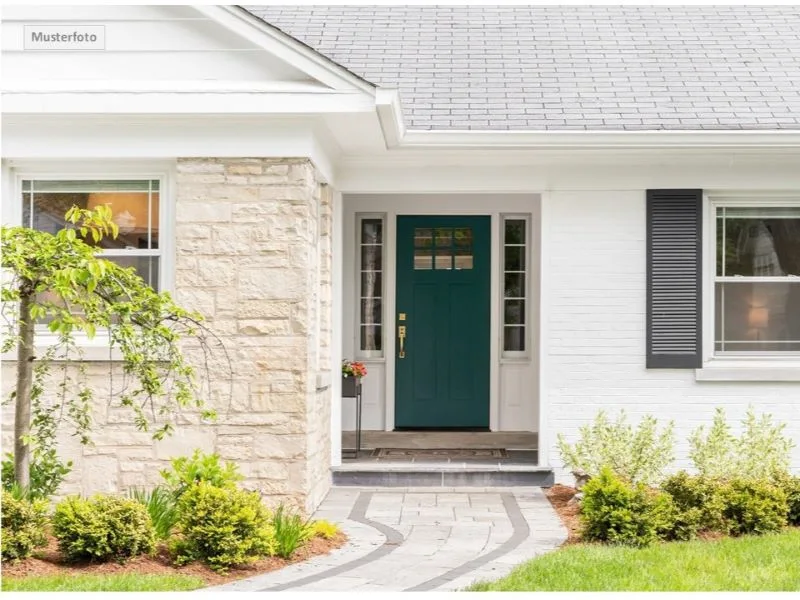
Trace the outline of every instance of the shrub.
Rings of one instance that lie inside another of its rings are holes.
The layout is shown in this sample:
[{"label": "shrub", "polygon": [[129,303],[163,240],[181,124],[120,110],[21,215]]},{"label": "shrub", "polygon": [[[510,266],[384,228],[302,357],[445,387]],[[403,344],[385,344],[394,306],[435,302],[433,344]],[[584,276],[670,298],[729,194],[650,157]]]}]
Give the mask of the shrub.
[{"label": "shrub", "polygon": [[216,487],[232,486],[243,478],[235,464],[227,461],[223,464],[218,454],[206,454],[196,449],[191,457],[179,457],[171,460],[171,469],[160,472],[171,492],[178,498],[195,483],[204,482]]},{"label": "shrub", "polygon": [[662,489],[671,496],[683,520],[696,523],[697,530],[704,530],[725,532],[727,528],[724,515],[723,484],[719,481],[702,476],[693,476],[683,471],[669,477],[662,485]]},{"label": "shrub", "polygon": [[113,560],[122,562],[131,557],[152,552],[155,547],[155,532],[149,515],[145,507],[135,500],[111,496],[97,495],[89,499],[70,497],[59,503],[56,507],[53,522],[53,529],[63,555],[70,560],[94,560],[102,562]]},{"label": "shrub", "polygon": [[579,440],[573,445],[568,444],[562,434],[558,435],[558,443],[563,461],[571,470],[582,470],[592,477],[598,475],[603,467],[609,467],[622,477],[636,483],[655,484],[661,479],[663,471],[674,460],[674,427],[672,421],[659,434],[657,420],[651,416],[644,417],[635,429],[628,423],[625,412],[621,411],[616,421],[610,422],[604,410],[600,411],[592,424],[581,427]]},{"label": "shrub", "polygon": [[796,526],[800,526],[800,477],[794,477],[787,475],[777,480],[778,485],[780,485],[786,494],[788,510],[787,515],[787,521],[789,525]]},{"label": "shrub", "polygon": [[721,492],[724,504],[723,515],[727,523],[728,531],[731,535],[752,534],[762,534],[778,531],[786,525],[788,511],[787,496],[783,489],[767,481],[747,480],[740,480],[728,481],[723,487]]},{"label": "shrub", "polygon": [[172,548],[177,564],[183,564],[196,560],[204,560],[214,570],[225,571],[229,566],[246,564],[265,556],[275,555],[275,538],[268,511],[262,504],[258,493],[240,490],[232,486],[216,487],[204,480],[187,489],[179,500],[177,508],[178,518],[177,525],[181,536],[173,543]]},{"label": "shrub", "polygon": [[274,530],[275,544],[275,551],[277,555],[283,558],[288,558],[293,554],[295,550],[314,535],[314,530],[312,525],[298,514],[292,512],[288,512],[284,506],[280,505],[273,515],[272,521]]},{"label": "shrub", "polygon": [[177,519],[176,500],[175,495],[164,487],[158,486],[149,492],[142,490],[133,489],[130,493],[131,497],[142,504],[146,509],[152,521],[157,538],[163,540],[168,539]]},{"label": "shrub", "polygon": [[744,479],[768,479],[778,477],[788,473],[791,451],[794,446],[793,441],[783,435],[785,423],[774,424],[770,414],[764,414],[757,418],[751,406],[742,424],[742,434],[738,437],[733,435],[722,408],[717,409],[711,426],[707,434],[704,426],[699,427],[690,437],[690,457],[700,474],[710,478],[727,479],[739,478]]},{"label": "shrub", "polygon": [[328,540],[333,539],[340,532],[340,528],[337,525],[326,520],[316,520],[311,523],[312,536],[321,537]]},{"label": "shrub", "polygon": [[581,509],[581,517],[584,527],[583,534],[589,540],[636,546],[645,546],[665,537],[669,537],[675,528],[676,509],[669,495],[646,487],[642,484],[631,484],[614,474],[609,468],[605,467],[600,473],[586,484]]},{"label": "shrub", "polygon": [[[63,462],[58,459],[55,449],[51,448],[40,452],[33,453],[30,469],[30,486],[28,492],[30,499],[48,499],[55,494],[63,481],[72,469],[72,461]],[[7,454],[2,463],[0,478],[4,490],[11,491],[15,484],[14,475],[14,462],[12,454]]]},{"label": "shrub", "polygon": [[3,560],[14,560],[27,558],[32,555],[34,549],[46,544],[45,530],[47,523],[47,502],[40,500],[31,500],[16,498],[10,493],[3,490],[1,513],[2,525],[1,552]]}]

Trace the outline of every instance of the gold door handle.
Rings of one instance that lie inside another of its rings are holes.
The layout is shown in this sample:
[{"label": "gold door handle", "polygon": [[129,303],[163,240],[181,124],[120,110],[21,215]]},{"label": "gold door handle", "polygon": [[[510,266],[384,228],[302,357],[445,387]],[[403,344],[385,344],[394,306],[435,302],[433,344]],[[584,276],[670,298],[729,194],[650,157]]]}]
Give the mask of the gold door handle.
[{"label": "gold door handle", "polygon": [[399,351],[398,358],[405,358],[404,342],[406,335],[406,325],[402,325],[398,327],[399,347]]}]

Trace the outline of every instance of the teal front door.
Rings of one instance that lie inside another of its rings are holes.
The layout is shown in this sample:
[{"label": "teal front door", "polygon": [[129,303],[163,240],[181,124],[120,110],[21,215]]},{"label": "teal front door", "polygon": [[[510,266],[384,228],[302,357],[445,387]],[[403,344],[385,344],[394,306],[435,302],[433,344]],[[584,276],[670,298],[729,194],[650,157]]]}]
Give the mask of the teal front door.
[{"label": "teal front door", "polygon": [[397,221],[397,257],[395,426],[399,429],[489,429],[490,310],[490,216],[398,216]]}]

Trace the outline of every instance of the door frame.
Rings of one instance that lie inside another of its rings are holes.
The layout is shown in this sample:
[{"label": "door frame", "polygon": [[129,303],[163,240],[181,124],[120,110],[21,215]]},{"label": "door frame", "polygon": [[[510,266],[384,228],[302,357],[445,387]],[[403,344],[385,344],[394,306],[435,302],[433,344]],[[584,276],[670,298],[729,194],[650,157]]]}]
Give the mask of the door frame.
[{"label": "door frame", "polygon": [[490,413],[489,426],[491,431],[501,431],[501,366],[506,369],[507,363],[528,363],[535,373],[528,401],[535,403],[534,413],[522,429],[534,428],[542,437],[543,401],[541,394],[540,341],[537,337],[541,316],[538,282],[530,292],[529,323],[531,328],[530,353],[526,359],[505,358],[501,357],[502,339],[501,317],[502,253],[502,221],[504,217],[518,215],[531,217],[528,256],[531,266],[531,281],[539,282],[540,242],[539,228],[541,204],[544,195],[538,192],[518,193],[464,192],[394,193],[343,193],[344,210],[345,261],[357,258],[357,218],[381,217],[384,221],[384,294],[384,358],[358,358],[358,302],[356,297],[359,281],[357,265],[350,269],[343,284],[352,291],[345,296],[345,357],[365,361],[379,379],[367,381],[381,398],[380,429],[387,431],[395,430],[395,383],[396,323],[396,236],[397,216],[406,215],[433,216],[490,216],[491,237],[490,250],[491,269],[490,278]]}]

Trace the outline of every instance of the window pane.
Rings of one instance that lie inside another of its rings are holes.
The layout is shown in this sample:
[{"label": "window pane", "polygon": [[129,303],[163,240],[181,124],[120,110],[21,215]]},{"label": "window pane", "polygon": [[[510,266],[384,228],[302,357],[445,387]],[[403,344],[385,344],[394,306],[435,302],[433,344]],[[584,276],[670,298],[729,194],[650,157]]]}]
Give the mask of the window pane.
[{"label": "window pane", "polygon": [[361,269],[365,271],[377,271],[382,270],[382,246],[361,246]]},{"label": "window pane", "polygon": [[[149,192],[149,188],[157,188],[156,181],[31,181],[33,192],[23,194],[23,225],[54,234],[66,226],[64,215],[73,206],[90,210],[102,205],[110,206],[112,213],[112,218],[119,228],[118,238],[104,237],[97,245],[102,248],[119,250],[132,249],[157,249],[159,233],[159,195],[157,191]],[[91,245],[96,245],[90,237],[84,240]],[[135,189],[145,191],[129,191]],[[101,189],[106,191],[92,191]]]},{"label": "window pane", "polygon": [[525,220],[505,220],[505,236],[504,243],[509,244],[524,245],[526,242],[525,227],[526,223]]},{"label": "window pane", "polygon": [[800,275],[800,208],[769,208],[753,209],[724,207],[719,209],[717,215],[717,233],[718,275],[733,276],[769,276]]},{"label": "window pane", "polygon": [[520,247],[512,246],[510,247],[505,247],[505,271],[525,271],[525,247]]},{"label": "window pane", "polygon": [[380,298],[365,298],[361,300],[361,319],[362,324],[382,324],[382,302]]},{"label": "window pane", "polygon": [[453,237],[453,230],[449,228],[436,228],[436,238],[435,243],[437,247],[446,247],[452,245]]},{"label": "window pane", "polygon": [[761,283],[747,282],[717,283],[715,292],[715,346],[717,351],[739,351],[800,352],[800,283]]},{"label": "window pane", "polygon": [[505,324],[525,324],[524,305],[524,300],[505,300],[505,316],[504,320]]},{"label": "window pane", "polygon": [[504,351],[525,351],[525,327],[521,326],[506,326],[504,329]]},{"label": "window pane", "polygon": [[433,267],[433,263],[432,250],[428,248],[417,248],[414,252],[414,270],[431,270]]},{"label": "window pane", "polygon": [[427,248],[433,246],[433,230],[425,228],[415,228],[415,248]]},{"label": "window pane", "polygon": [[361,221],[362,232],[361,230],[361,244],[382,244],[382,226],[383,224],[381,219],[365,219]]},{"label": "window pane", "polygon": [[361,293],[363,297],[373,297],[382,295],[382,273],[380,272],[364,271],[361,275]]},{"label": "window pane", "polygon": [[147,256],[103,256],[108,260],[118,264],[123,267],[133,267],[141,278],[158,292],[159,289],[159,257]]},{"label": "window pane", "polygon": [[505,286],[504,295],[508,298],[525,298],[525,273],[505,273]]},{"label": "window pane", "polygon": [[454,240],[456,245],[460,246],[471,247],[472,243],[472,228],[458,228],[454,230]]},{"label": "window pane", "polygon": [[379,325],[362,325],[360,329],[360,343],[362,351],[382,351],[382,327]]},{"label": "window pane", "polygon": [[445,249],[438,249],[438,247],[436,251],[435,264],[435,269],[440,270],[452,270],[453,266],[453,261],[452,252],[449,248]]}]

